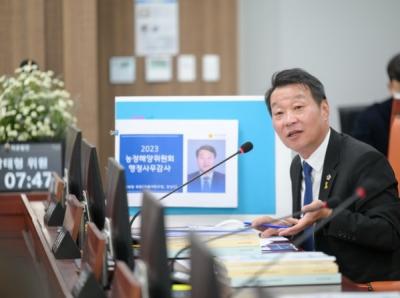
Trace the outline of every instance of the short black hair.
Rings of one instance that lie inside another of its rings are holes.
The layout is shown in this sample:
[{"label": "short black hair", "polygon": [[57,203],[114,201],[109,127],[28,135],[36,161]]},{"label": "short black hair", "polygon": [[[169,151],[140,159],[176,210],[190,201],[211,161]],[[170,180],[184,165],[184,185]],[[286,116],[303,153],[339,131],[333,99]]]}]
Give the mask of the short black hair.
[{"label": "short black hair", "polygon": [[199,147],[196,151],[196,157],[198,157],[199,153],[201,150],[205,150],[210,152],[213,153],[213,154],[215,158],[217,154],[215,148],[213,146],[209,145],[203,145]]},{"label": "short black hair", "polygon": [[271,115],[271,108],[270,103],[271,95],[276,88],[293,84],[301,84],[309,88],[313,98],[319,106],[323,100],[326,100],[325,90],[323,84],[315,77],[304,70],[300,68],[293,68],[280,71],[273,74],[271,81],[271,86],[265,94],[265,101],[269,112]]},{"label": "short black hair", "polygon": [[400,81],[400,53],[391,58],[391,59],[388,64],[387,69],[387,71],[390,81],[394,80],[399,81]]}]

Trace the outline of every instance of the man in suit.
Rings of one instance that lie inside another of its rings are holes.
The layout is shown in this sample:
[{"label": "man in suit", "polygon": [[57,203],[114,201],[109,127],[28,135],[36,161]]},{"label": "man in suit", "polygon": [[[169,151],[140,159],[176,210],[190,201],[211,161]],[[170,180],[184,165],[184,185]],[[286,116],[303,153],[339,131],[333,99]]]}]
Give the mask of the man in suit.
[{"label": "man in suit", "polygon": [[396,54],[389,62],[387,68],[387,72],[389,80],[388,87],[391,97],[382,102],[376,103],[368,107],[362,112],[358,116],[355,121],[351,135],[356,138],[374,147],[386,156],[388,152],[389,133],[393,107],[395,98],[400,102],[400,54]]},{"label": "man in suit", "polygon": [[334,210],[327,208],[323,208],[317,211],[307,213],[301,218],[289,218],[280,224],[291,224],[290,228],[272,229],[259,229],[261,224],[271,222],[271,218],[266,216],[255,219],[251,224],[262,231],[261,236],[266,237],[273,235],[294,236],[310,232],[310,236],[303,244],[305,249],[322,251],[335,256],[341,273],[356,282],[367,282],[375,280],[389,280],[400,279],[400,202],[397,191],[397,183],[392,169],[383,155],[372,147],[349,136],[338,133],[329,126],[329,107],[323,85],[318,79],[301,69],[288,69],[275,74],[272,79],[272,86],[265,94],[267,107],[272,117],[274,129],[284,144],[298,154],[292,161],[290,172],[292,187],[293,212],[301,210],[306,211],[316,207],[321,207],[328,198],[336,197],[343,201],[353,195],[357,187],[371,180],[374,186],[364,199],[357,201],[341,212],[320,230],[314,234],[312,230],[315,223],[330,216]]},{"label": "man in suit", "polygon": [[[217,171],[211,171],[200,178],[194,181],[188,185],[188,192],[203,192],[220,193],[225,192],[225,175]],[[215,148],[210,145],[203,145],[196,150],[196,159],[199,171],[197,171],[188,175],[188,181],[199,175],[214,166],[217,154]]]}]

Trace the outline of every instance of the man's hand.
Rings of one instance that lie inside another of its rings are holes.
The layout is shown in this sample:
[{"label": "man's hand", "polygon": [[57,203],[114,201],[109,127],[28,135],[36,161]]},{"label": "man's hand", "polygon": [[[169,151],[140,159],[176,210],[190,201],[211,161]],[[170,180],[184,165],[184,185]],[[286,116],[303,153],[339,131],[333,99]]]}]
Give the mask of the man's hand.
[{"label": "man's hand", "polygon": [[[319,200],[315,200],[310,204],[303,207],[302,210],[303,212],[307,212],[295,225],[289,228],[279,229],[278,236],[288,236],[295,235],[312,225],[317,221],[330,216],[333,210],[329,208],[322,208],[325,203]],[[310,211],[315,209],[319,209],[316,211]]]},{"label": "man's hand", "polygon": [[266,228],[262,226],[264,224],[271,223],[275,225],[285,225],[289,226],[297,224],[299,220],[294,218],[288,218],[284,220],[281,220],[277,221],[273,218],[268,216],[262,216],[252,221],[252,227],[257,230],[261,231],[260,236],[260,237],[265,238],[279,235],[279,232],[286,229],[284,229]]}]

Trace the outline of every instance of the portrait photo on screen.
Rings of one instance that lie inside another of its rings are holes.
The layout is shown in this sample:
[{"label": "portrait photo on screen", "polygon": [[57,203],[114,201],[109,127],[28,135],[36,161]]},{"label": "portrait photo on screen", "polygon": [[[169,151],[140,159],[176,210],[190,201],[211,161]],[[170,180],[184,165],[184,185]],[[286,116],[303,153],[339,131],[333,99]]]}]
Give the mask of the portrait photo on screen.
[{"label": "portrait photo on screen", "polygon": [[[211,139],[204,139],[198,140],[190,139],[188,142],[188,153],[187,157],[188,173],[187,179],[188,181],[206,171],[224,159],[226,154],[225,147],[226,140],[220,139],[215,140]],[[225,165],[221,163],[221,165],[205,174],[192,182],[187,187],[187,192],[216,193],[224,193],[226,184]]]}]

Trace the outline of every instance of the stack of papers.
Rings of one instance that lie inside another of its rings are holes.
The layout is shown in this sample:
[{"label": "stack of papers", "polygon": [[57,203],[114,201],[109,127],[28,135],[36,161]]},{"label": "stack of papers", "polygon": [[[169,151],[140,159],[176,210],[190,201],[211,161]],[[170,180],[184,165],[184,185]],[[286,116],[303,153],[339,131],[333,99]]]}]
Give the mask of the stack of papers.
[{"label": "stack of papers", "polygon": [[[251,229],[231,235],[225,235],[233,231],[231,230],[212,227],[208,228],[202,227],[194,230],[199,237],[204,241],[211,250],[213,254],[217,256],[222,255],[227,255],[260,254],[260,245],[258,233]],[[171,258],[175,257],[178,252],[183,248],[188,246],[189,244],[187,235],[189,231],[193,231],[193,229],[188,229],[186,232],[182,231],[167,231],[167,240],[168,256]],[[190,250],[188,249],[178,256],[183,257],[190,257]],[[214,238],[222,237],[218,239]]]},{"label": "stack of papers", "polygon": [[231,286],[235,287],[252,286],[256,285],[261,286],[303,285],[318,284],[339,284],[341,281],[341,276],[338,271],[338,267],[333,256],[329,256],[321,252],[288,252],[284,253],[274,253],[254,255],[236,256],[220,256],[218,259],[226,266],[228,276],[231,280]]}]

